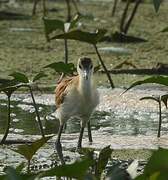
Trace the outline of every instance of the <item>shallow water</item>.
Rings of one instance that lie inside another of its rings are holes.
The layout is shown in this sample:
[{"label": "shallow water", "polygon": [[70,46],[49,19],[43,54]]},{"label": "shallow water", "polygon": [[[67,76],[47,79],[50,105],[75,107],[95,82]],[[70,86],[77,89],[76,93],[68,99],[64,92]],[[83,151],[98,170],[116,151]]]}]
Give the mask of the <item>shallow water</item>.
[{"label": "shallow water", "polygon": [[[162,134],[161,138],[157,138],[158,118],[158,103],[147,100],[149,101],[139,101],[140,98],[144,96],[159,95],[166,93],[166,89],[158,89],[156,86],[151,88],[143,89],[134,89],[122,95],[123,89],[115,89],[113,90],[105,88],[99,88],[100,96],[100,103],[95,112],[91,118],[93,138],[93,144],[88,144],[87,132],[85,132],[83,140],[83,147],[89,147],[97,149],[101,149],[107,145],[111,145],[111,148],[116,150],[127,149],[129,152],[126,159],[147,159],[143,154],[139,157],[130,155],[129,149],[139,150],[140,149],[156,149],[160,147],[168,148],[167,142],[168,138],[168,112],[164,106],[162,107],[163,112]],[[38,126],[34,109],[31,101],[31,97],[27,94],[16,94],[12,96],[11,111],[12,122],[8,139],[15,140],[31,140],[33,141],[40,138]],[[37,102],[41,118],[46,134],[56,134],[59,126],[59,122],[55,117],[54,94],[46,94],[40,95],[36,94],[35,98]],[[69,159],[66,161],[72,161],[79,157],[79,153],[70,151],[76,147],[80,127],[79,120],[75,119],[72,119],[68,121],[66,129],[62,136],[63,154]],[[37,165],[38,167],[47,165],[52,166],[57,160],[54,145],[56,137],[54,136],[46,145],[39,150],[33,158],[32,165]],[[0,172],[2,172],[3,167],[7,165],[17,166],[21,162],[26,161],[23,157],[11,151],[8,146],[0,146]],[[2,94],[0,94],[0,140],[2,137],[7,119],[6,110],[7,112],[6,97]],[[147,152],[147,158],[150,156]],[[124,151],[124,157],[126,152]]]},{"label": "shallow water", "polygon": [[[165,90],[155,90],[151,89],[147,90],[137,89],[126,93],[122,95],[120,95],[123,91],[123,89],[116,89],[112,90],[104,88],[99,88],[100,96],[100,105],[99,105],[91,118],[92,129],[101,132],[106,132],[112,135],[156,135],[158,126],[158,110],[157,103],[149,100],[139,101],[141,97],[149,95],[157,95],[166,93]],[[12,96],[11,114],[12,120],[10,131],[10,133],[21,134],[27,134],[36,135],[40,133],[39,131],[35,113],[34,108],[31,101],[31,97],[26,94],[16,94]],[[59,121],[55,117],[54,94],[45,94],[43,95],[37,95],[35,96],[43,125],[46,134],[53,134],[57,133],[59,125]],[[1,94],[0,97],[0,135],[4,132],[7,116],[7,106],[6,97]],[[68,121],[67,126],[65,130],[66,133],[74,133],[79,132],[80,127],[79,120],[74,118]],[[162,125],[162,134],[167,134],[168,128],[168,117],[166,109],[163,106]]]}]

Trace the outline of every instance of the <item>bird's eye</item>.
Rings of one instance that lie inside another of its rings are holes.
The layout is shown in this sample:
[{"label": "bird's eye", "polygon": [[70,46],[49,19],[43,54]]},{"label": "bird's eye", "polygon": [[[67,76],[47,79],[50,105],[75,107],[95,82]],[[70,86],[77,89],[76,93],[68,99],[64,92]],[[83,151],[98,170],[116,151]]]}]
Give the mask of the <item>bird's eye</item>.
[{"label": "bird's eye", "polygon": [[82,69],[82,67],[83,66],[79,65],[79,68]]}]

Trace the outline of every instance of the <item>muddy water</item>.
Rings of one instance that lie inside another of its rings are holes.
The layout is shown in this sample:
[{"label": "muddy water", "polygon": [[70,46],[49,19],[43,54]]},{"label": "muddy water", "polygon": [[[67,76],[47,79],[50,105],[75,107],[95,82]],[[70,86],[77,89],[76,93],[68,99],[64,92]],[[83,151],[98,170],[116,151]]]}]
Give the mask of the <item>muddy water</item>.
[{"label": "muddy water", "polygon": [[[155,87],[148,90],[138,89],[128,92],[122,95],[123,89],[116,89],[112,90],[103,88],[99,88],[100,96],[100,104],[91,118],[92,129],[101,132],[107,133],[110,135],[129,135],[133,136],[142,135],[156,135],[158,126],[158,104],[150,100],[139,101],[139,99],[144,96],[159,95],[167,92],[164,90],[159,90]],[[12,95],[12,114],[11,112],[12,119],[10,133],[21,134],[28,134],[37,135],[40,133],[38,127],[36,117],[30,96],[26,94],[21,94],[17,95]],[[55,117],[54,94],[45,94],[43,95],[36,95],[36,100],[38,104],[40,114],[46,134],[53,134],[58,132],[59,121]],[[1,94],[0,97],[0,134],[4,133],[4,129],[6,124],[7,114],[6,115],[7,108],[5,96]],[[79,132],[80,127],[79,120],[75,119],[71,119],[67,124],[66,133],[74,133]],[[167,134],[168,128],[168,124],[167,111],[163,105],[163,111],[162,134]]]}]

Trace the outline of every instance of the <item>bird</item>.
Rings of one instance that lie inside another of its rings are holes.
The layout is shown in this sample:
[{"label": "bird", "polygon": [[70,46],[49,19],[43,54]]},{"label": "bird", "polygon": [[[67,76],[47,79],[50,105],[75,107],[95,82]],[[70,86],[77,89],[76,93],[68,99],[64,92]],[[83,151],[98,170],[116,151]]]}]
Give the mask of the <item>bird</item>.
[{"label": "bird", "polygon": [[78,75],[70,77],[68,77],[62,80],[57,86],[55,92],[56,112],[56,116],[59,120],[60,124],[55,145],[56,150],[62,164],[66,164],[63,157],[61,141],[61,135],[64,128],[64,126],[68,119],[72,117],[78,117],[80,120],[80,132],[77,145],[77,150],[79,150],[82,146],[82,141],[84,130],[84,129],[87,125],[88,133],[88,137],[90,144],[92,141],[92,137],[90,121],[90,117],[96,107],[99,103],[99,94],[94,82],[93,77],[93,75],[94,69],[92,59],[88,57],[80,57],[78,60],[77,65],[77,69]]}]

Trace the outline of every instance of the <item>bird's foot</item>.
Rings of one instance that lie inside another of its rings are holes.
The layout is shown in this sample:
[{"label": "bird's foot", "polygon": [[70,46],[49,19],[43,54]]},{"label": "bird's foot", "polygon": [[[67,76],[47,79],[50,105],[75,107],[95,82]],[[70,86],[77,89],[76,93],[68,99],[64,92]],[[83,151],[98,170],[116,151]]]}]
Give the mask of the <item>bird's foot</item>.
[{"label": "bird's foot", "polygon": [[60,142],[61,141],[56,141],[55,144],[55,148],[57,152],[57,153],[62,165],[66,163],[65,162],[63,156],[62,150],[62,146]]},{"label": "bird's foot", "polygon": [[92,145],[93,141],[89,141],[89,145]]},{"label": "bird's foot", "polygon": [[80,152],[82,148],[81,144],[78,143],[77,148],[76,146],[76,151],[79,152]]}]

